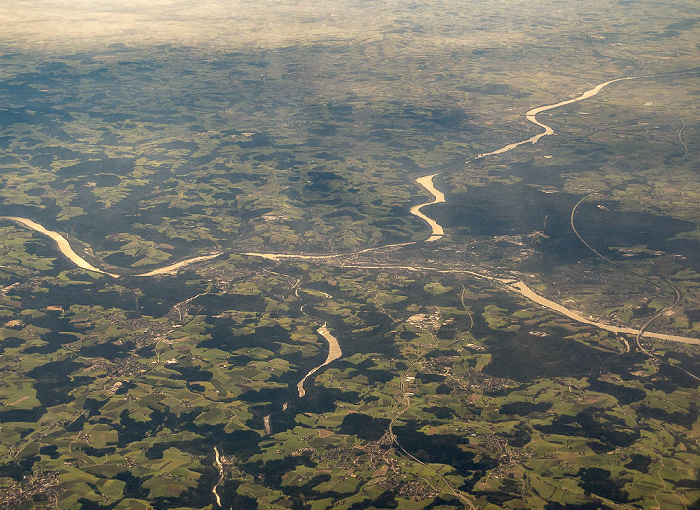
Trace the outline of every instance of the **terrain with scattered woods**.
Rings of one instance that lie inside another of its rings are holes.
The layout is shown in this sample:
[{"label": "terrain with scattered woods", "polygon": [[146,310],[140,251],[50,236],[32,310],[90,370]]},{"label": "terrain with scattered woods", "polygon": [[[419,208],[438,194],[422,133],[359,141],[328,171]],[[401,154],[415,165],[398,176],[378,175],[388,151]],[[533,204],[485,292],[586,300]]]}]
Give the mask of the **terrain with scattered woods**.
[{"label": "terrain with scattered woods", "polygon": [[458,2],[229,2],[210,0],[190,5],[169,0],[151,5],[110,2],[67,10],[58,2],[30,3],[3,18],[0,57],[0,508],[93,510],[206,508],[269,509],[688,509],[700,506],[698,389],[700,337],[699,10],[692,1]]}]

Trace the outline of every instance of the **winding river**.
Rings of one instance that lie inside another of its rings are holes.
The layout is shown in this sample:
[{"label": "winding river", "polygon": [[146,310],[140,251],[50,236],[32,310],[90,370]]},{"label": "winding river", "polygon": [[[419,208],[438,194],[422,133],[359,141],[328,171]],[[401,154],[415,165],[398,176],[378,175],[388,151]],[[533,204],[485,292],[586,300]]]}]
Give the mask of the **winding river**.
[{"label": "winding river", "polygon": [[434,187],[433,178],[439,174],[433,174],[417,178],[414,181],[422,186],[434,196],[432,201],[414,206],[410,209],[410,213],[422,219],[431,227],[432,231],[431,235],[427,238],[425,242],[434,242],[443,237],[444,233],[443,227],[433,219],[424,214],[421,210],[423,207],[434,204],[445,202],[445,195]]},{"label": "winding river", "polygon": [[121,275],[110,273],[95,267],[81,257],[74,251],[65,237],[59,233],[47,229],[40,224],[33,221],[27,218],[10,216],[4,216],[0,218],[1,219],[13,221],[19,223],[44,235],[55,241],[61,253],[78,267],[86,270],[103,274],[110,276],[118,279]]},{"label": "winding river", "polygon": [[342,356],[342,352],[336,337],[330,333],[327,327],[327,323],[325,323],[316,331],[329,343],[329,351],[326,360],[320,365],[309,371],[297,385],[297,387],[299,398],[304,398],[306,391],[303,386],[307,379],[320,369]]},{"label": "winding river", "polygon": [[[94,266],[76,253],[70,245],[69,241],[60,233],[47,229],[42,225],[30,219],[22,217],[6,216],[0,216],[0,220],[7,220],[16,222],[42,234],[54,240],[60,252],[78,267],[90,271],[107,275],[114,278],[119,278],[126,275],[122,275],[108,272]],[[146,277],[175,273],[180,269],[189,265],[199,262],[212,259],[220,256],[223,252],[216,252],[211,254],[189,258],[148,272],[129,276]]]},{"label": "winding river", "polygon": [[[441,273],[456,273],[467,274],[480,279],[486,279],[505,286],[509,290],[518,294],[539,305],[563,315],[577,322],[590,325],[615,333],[639,335],[641,330],[610,325],[594,320],[536,293],[522,281],[511,279],[504,279],[468,270],[444,270],[437,268],[415,266],[342,264],[346,268],[379,269],[400,269],[412,271],[435,271]],[[537,114],[587,99],[596,95],[609,85],[623,81],[637,79],[637,77],[626,77],[607,81],[598,85],[576,97],[553,104],[536,107],[526,112],[525,116],[527,120],[544,129],[544,131],[527,139],[507,145],[491,152],[479,154],[474,159],[478,159],[507,152],[525,144],[536,144],[542,137],[554,134],[554,130],[549,126],[537,120]],[[431,226],[432,232],[426,242],[436,241],[444,235],[443,227],[422,212],[422,208],[431,204],[445,202],[444,194],[435,188],[433,180],[437,174],[431,174],[419,178],[415,181],[435,196],[433,201],[417,205],[410,209],[410,213],[422,219]],[[335,256],[313,256],[309,255],[246,253],[246,255],[255,256],[277,261],[281,259],[320,260],[329,259]],[[700,339],[691,337],[644,331],[644,336],[658,339],[696,345],[700,345]],[[303,380],[299,387],[303,390]]]},{"label": "winding river", "polygon": [[536,144],[542,137],[555,134],[554,130],[549,126],[537,120],[537,115],[543,112],[581,101],[597,95],[602,90],[609,85],[617,82],[636,79],[636,77],[625,77],[615,79],[602,83],[574,98],[553,104],[536,107],[526,112],[525,117],[529,121],[544,129],[544,131],[525,140],[509,144],[496,150],[486,153],[478,154],[474,159],[478,159],[507,152],[525,144]]},{"label": "winding river", "polygon": [[215,462],[217,466],[219,473],[219,478],[216,484],[212,489],[212,492],[215,497],[217,505],[221,508],[221,501],[220,496],[218,493],[218,488],[222,482],[224,477],[224,471],[218,447],[214,446],[215,458]]},{"label": "winding river", "polygon": [[194,257],[160,268],[155,269],[146,273],[138,274],[133,276],[140,277],[148,277],[166,274],[174,274],[180,269],[195,263],[213,259],[222,255],[222,252],[214,252],[212,254]]},{"label": "winding river", "polygon": [[[637,335],[640,329],[615,326],[600,322],[585,316],[579,312],[570,309],[558,303],[538,294],[522,281],[514,279],[501,278],[469,270],[453,269],[442,269],[433,267],[419,266],[375,265],[347,264],[342,267],[350,268],[378,270],[397,269],[411,271],[431,271],[442,274],[463,274],[490,281],[502,285],[507,289],[518,294],[543,307],[559,313],[577,322],[594,326],[610,332]],[[700,338],[644,331],[644,336],[663,340],[695,345],[700,345]]]},{"label": "winding river", "polygon": [[[526,112],[525,118],[545,130],[540,133],[532,136],[524,140],[512,143],[490,152],[478,154],[474,160],[507,152],[526,144],[536,144],[542,137],[555,134],[554,129],[536,119],[538,114],[590,98],[598,94],[607,86],[617,82],[636,79],[636,77],[625,77],[607,81],[598,85],[576,97],[553,104],[536,107]],[[414,180],[435,196],[432,201],[417,205],[410,209],[410,213],[424,220],[432,229],[432,234],[425,242],[432,242],[444,237],[444,228],[434,220],[423,213],[421,209],[428,205],[445,202],[445,195],[434,187],[433,179],[437,174],[430,174]]]},{"label": "winding river", "polygon": [[[591,325],[617,334],[621,333],[634,335],[638,335],[639,329],[625,327],[621,327],[610,325],[593,320],[584,316],[580,313],[569,309],[536,293],[522,281],[517,281],[513,283],[508,283],[509,288],[530,300],[544,307],[557,312],[570,318],[577,322]],[[663,340],[695,345],[700,345],[700,339],[668,334],[644,331],[644,336]]]},{"label": "winding river", "polygon": [[[440,174],[437,173],[416,178],[415,181],[433,195],[433,200],[411,207],[409,212],[426,222],[431,228],[431,234],[424,242],[433,242],[441,239],[444,235],[443,227],[433,219],[423,213],[421,209],[426,206],[445,202],[445,195],[434,186],[433,179]],[[341,257],[346,257],[351,254],[344,253],[324,255],[308,255],[300,254],[246,252],[241,255],[258,257],[278,262],[285,259],[321,261]],[[358,255],[385,249],[407,246],[416,242],[404,242],[363,249],[355,254]]]},{"label": "winding river", "polygon": [[[639,334],[639,329],[616,326],[597,321],[538,294],[522,281],[514,279],[502,278],[464,269],[444,269],[426,266],[416,266],[381,264],[354,264],[344,263],[341,267],[349,269],[386,270],[402,270],[418,272],[431,271],[442,274],[465,274],[479,279],[488,280],[501,285],[510,290],[543,307],[561,314],[577,322],[590,325],[618,334],[630,334],[635,335]],[[644,336],[657,339],[695,345],[700,345],[700,338],[644,331]],[[298,385],[299,390],[302,397],[303,383],[305,379],[319,368],[331,361],[327,362],[311,371]],[[272,254],[263,254],[250,253],[246,255],[270,259]],[[286,259],[293,259],[293,256],[287,256]],[[327,339],[323,334],[319,328],[320,333]]]},{"label": "winding river", "polygon": [[[401,269],[415,271],[429,270],[444,273],[459,273],[493,281],[548,309],[555,311],[577,322],[591,325],[614,333],[639,334],[637,329],[614,326],[596,321],[536,293],[523,282],[513,279],[504,279],[467,270],[444,269],[414,266],[374,265],[351,265],[344,262],[341,264],[347,268],[382,269]],[[591,98],[613,83],[636,79],[638,77],[625,77],[607,81],[598,85],[576,97],[553,104],[536,107],[526,112],[525,118],[545,130],[527,139],[507,145],[491,152],[479,154],[473,159],[478,159],[507,152],[525,144],[536,144],[542,137],[554,134],[554,130],[549,126],[537,120],[537,115],[543,112]],[[61,253],[80,268],[118,278],[122,275],[107,272],[92,265],[74,251],[65,237],[27,218],[7,216],[0,218],[16,222],[43,234],[55,241]],[[415,182],[422,186],[434,196],[432,201],[414,206],[410,209],[410,213],[422,219],[431,227],[432,231],[426,242],[432,242],[444,237],[444,228],[420,210],[427,205],[446,202],[444,194],[435,188],[433,180],[437,173],[417,178]],[[307,378],[324,366],[339,358],[342,354],[336,338],[328,331],[326,323],[316,331],[329,343],[329,353],[325,362],[311,370],[297,385],[300,398],[305,395],[304,384]],[[242,255],[254,256],[278,262],[284,259],[302,260],[329,261],[349,254],[310,255],[263,253],[249,253]],[[135,276],[147,277],[176,272],[181,268],[194,263],[219,257],[220,252],[188,259]],[[690,344],[700,345],[700,339],[675,335],[643,331],[646,337]],[[685,147],[680,128],[679,137]],[[412,243],[402,243],[394,246],[399,246]]]},{"label": "winding river", "polygon": [[241,255],[261,257],[268,260],[279,261],[284,259],[305,260],[322,260],[335,258],[343,256],[347,256],[347,254],[316,255],[287,254],[283,253],[264,253],[248,252]]}]

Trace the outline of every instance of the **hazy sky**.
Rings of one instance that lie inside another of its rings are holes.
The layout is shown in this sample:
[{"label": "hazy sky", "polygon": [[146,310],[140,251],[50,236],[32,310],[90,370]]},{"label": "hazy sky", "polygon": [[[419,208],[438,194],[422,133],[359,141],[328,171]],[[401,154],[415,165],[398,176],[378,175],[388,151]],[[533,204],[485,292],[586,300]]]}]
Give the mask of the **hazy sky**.
[{"label": "hazy sky", "polygon": [[392,3],[400,8],[401,2],[380,2],[384,16],[376,16],[371,3],[312,0],[291,1],[226,0],[23,0],[13,3],[13,9],[0,10],[0,23],[3,28],[0,38],[6,42],[27,46],[75,47],[108,45],[117,42],[133,44],[150,43],[210,44],[216,46],[239,45],[247,43],[265,47],[283,45],[302,40],[324,39],[328,37],[343,38],[343,31],[349,29],[348,23],[354,25],[345,37],[356,37],[363,32],[368,34],[379,30],[391,9]]},{"label": "hazy sky", "polygon": [[[692,24],[700,15],[697,0],[638,0],[627,3],[613,0],[390,0],[12,0],[12,8],[0,9],[0,50],[6,53],[31,51],[41,56],[64,55],[76,51],[101,48],[116,43],[138,46],[166,44],[240,51],[287,46],[291,47],[316,44],[354,44],[358,52],[371,58],[367,43],[378,42],[385,57],[411,55],[417,58],[448,55],[453,51],[467,56],[480,47],[493,53],[491,60],[507,58],[522,62],[522,76],[529,77],[541,72],[550,77],[567,73],[571,63],[586,61],[609,65],[605,72],[615,76],[635,66],[651,73],[696,66],[700,33],[700,23]],[[511,62],[511,74],[518,67]],[[686,24],[677,30],[678,21]]]}]

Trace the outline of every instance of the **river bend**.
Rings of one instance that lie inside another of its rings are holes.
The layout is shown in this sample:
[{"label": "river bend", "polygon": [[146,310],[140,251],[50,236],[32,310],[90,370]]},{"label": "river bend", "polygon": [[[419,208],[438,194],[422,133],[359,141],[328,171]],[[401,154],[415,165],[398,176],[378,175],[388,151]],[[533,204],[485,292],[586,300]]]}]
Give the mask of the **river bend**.
[{"label": "river bend", "polygon": [[306,391],[304,385],[307,379],[320,369],[342,356],[342,352],[336,337],[328,330],[326,322],[316,331],[329,343],[329,351],[326,360],[320,365],[309,371],[297,385],[297,387],[299,398],[304,398]]},{"label": "river bend", "polygon": [[425,242],[434,242],[443,237],[444,233],[443,227],[433,219],[424,214],[421,210],[423,207],[434,204],[445,202],[445,195],[434,187],[433,178],[439,174],[433,174],[417,178],[415,182],[419,184],[432,194],[434,198],[431,201],[414,206],[410,209],[410,213],[422,219],[431,227],[432,231],[431,235],[427,238]]},{"label": "river bend", "polygon": [[[113,278],[119,278],[126,275],[111,273],[96,267],[91,264],[75,252],[66,238],[60,233],[47,229],[42,225],[28,218],[11,216],[0,216],[0,219],[9,220],[21,224],[48,237],[54,241],[61,253],[78,267],[90,271],[95,272],[109,276]],[[129,276],[144,277],[148,277],[166,274],[173,274],[182,268],[195,263],[215,258],[221,255],[221,252],[216,252],[211,254],[189,258],[148,272]]]},{"label": "river bend", "polygon": [[553,104],[536,107],[526,112],[525,117],[529,121],[544,129],[544,131],[529,138],[521,141],[512,143],[493,151],[486,153],[478,154],[474,159],[478,159],[507,152],[525,144],[536,144],[542,137],[555,134],[554,130],[549,126],[537,120],[537,115],[543,112],[581,101],[587,99],[596,95],[609,85],[621,81],[636,79],[636,77],[625,77],[611,80],[602,83],[574,98]]},{"label": "river bend", "polygon": [[33,221],[27,218],[10,216],[5,216],[0,218],[16,222],[21,224],[46,236],[53,240],[56,244],[60,252],[73,263],[80,268],[110,276],[114,278],[120,278],[119,274],[110,273],[95,267],[81,257],[73,250],[68,241],[64,236],[57,232],[49,230],[40,224]]}]

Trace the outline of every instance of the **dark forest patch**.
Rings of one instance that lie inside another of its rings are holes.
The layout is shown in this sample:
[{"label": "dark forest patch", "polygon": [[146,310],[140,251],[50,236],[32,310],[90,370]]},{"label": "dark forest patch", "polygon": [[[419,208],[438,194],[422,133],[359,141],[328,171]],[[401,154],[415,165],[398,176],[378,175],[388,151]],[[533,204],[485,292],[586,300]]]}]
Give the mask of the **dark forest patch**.
[{"label": "dark forest patch", "polygon": [[515,415],[526,416],[535,412],[542,412],[546,411],[552,407],[552,403],[548,402],[543,402],[537,403],[521,401],[504,404],[499,410],[499,414]]},{"label": "dark forest patch", "polygon": [[628,447],[640,437],[639,430],[626,429],[610,421],[602,421],[608,417],[593,407],[575,415],[562,415],[554,419],[551,425],[535,425],[534,428],[546,434],[556,434],[565,436],[595,439],[608,446],[617,447]]},{"label": "dark forest patch", "polygon": [[588,492],[592,493],[619,503],[624,503],[628,501],[628,493],[622,489],[627,481],[611,479],[611,472],[607,470],[593,467],[594,468],[581,468],[577,474],[580,478],[579,486]]},{"label": "dark forest patch", "polygon": [[487,342],[492,353],[492,360],[483,371],[493,376],[515,379],[524,383],[540,377],[582,377],[599,374],[602,366],[616,356],[615,354],[602,352],[570,339],[554,336],[536,337],[525,332],[512,333],[498,332],[498,337]]},{"label": "dark forest patch", "polygon": [[588,389],[596,392],[609,394],[616,398],[621,405],[626,405],[644,399],[647,393],[643,390],[635,388],[631,388],[621,385],[595,379],[588,379],[588,380],[589,385]]},{"label": "dark forest patch", "polygon": [[644,473],[648,473],[648,469],[652,462],[652,458],[644,455],[638,454],[632,454],[629,462],[625,466],[626,468],[635,470]]},{"label": "dark forest patch", "polygon": [[344,434],[353,435],[361,439],[370,440],[375,441],[382,437],[388,427],[390,420],[382,418],[373,418],[370,416],[359,413],[348,414],[344,419],[340,427],[340,433]]}]

